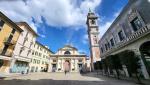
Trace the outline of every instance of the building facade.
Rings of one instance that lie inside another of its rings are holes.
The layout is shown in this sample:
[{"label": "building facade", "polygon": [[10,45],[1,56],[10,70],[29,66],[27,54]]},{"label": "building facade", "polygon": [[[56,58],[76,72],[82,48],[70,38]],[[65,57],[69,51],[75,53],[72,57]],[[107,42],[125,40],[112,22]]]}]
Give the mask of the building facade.
[{"label": "building facade", "polygon": [[29,64],[31,60],[32,56],[33,46],[35,43],[37,35],[38,36],[34,30],[25,22],[19,22],[17,23],[16,23],[23,31],[19,37],[19,38],[16,44],[15,48],[13,52],[13,56],[12,54],[13,59],[11,63],[11,72],[14,73],[26,72],[29,68]]},{"label": "building facade", "polygon": [[[128,50],[132,51],[138,55],[141,60],[140,61],[141,65],[141,69],[140,70],[144,78],[148,79],[150,74],[150,13],[150,2],[147,0],[129,0],[128,4],[126,5],[119,15],[112,24],[106,32],[102,37],[99,42],[100,50],[101,54],[101,58],[104,59],[111,55],[115,55],[125,51]],[[125,72],[126,76],[128,76],[128,72]]]},{"label": "building facade", "polygon": [[83,70],[87,70],[87,68],[90,69],[90,65],[88,68],[89,62],[86,62],[86,55],[84,54],[80,54],[76,48],[70,45],[65,45],[64,47],[59,49],[56,53],[51,55],[50,58],[50,71],[53,72],[62,72],[66,71],[73,72],[78,72],[82,69]]},{"label": "building facade", "polygon": [[36,41],[36,43],[35,43],[33,48],[32,57],[30,65],[30,70],[28,71],[33,72],[48,72],[50,65],[49,66],[50,62],[49,64],[50,60],[50,56],[53,52],[50,50],[49,49],[49,48],[43,45]]},{"label": "building facade", "polygon": [[94,65],[93,65],[96,61],[100,61],[101,60],[100,57],[100,53],[98,41],[99,41],[99,29],[97,19],[99,18],[92,12],[90,10],[87,16],[87,22],[86,22],[88,29],[88,36],[90,44],[90,52],[91,56],[90,54],[91,58],[91,70],[94,70]]},{"label": "building facade", "polygon": [[2,13],[0,11],[0,72],[5,73],[9,73],[10,65],[13,58],[12,55],[13,55],[13,51],[15,47],[15,46],[20,34],[21,34],[22,30],[20,27],[19,27],[12,21],[6,16]]}]

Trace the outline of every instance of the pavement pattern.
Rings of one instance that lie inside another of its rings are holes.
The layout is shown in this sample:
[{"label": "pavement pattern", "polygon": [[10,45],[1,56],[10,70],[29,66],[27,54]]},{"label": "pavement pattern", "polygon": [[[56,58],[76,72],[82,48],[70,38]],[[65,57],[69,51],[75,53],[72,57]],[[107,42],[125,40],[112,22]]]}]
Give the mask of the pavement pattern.
[{"label": "pavement pattern", "polygon": [[3,79],[5,80],[0,80],[0,85],[138,85],[134,83],[134,82],[122,80],[118,80],[114,78],[110,78],[103,76],[98,75],[98,77],[96,74],[90,73],[82,75],[78,73],[69,73],[65,75],[64,73],[34,73],[30,74],[21,75],[15,75],[8,78]]}]

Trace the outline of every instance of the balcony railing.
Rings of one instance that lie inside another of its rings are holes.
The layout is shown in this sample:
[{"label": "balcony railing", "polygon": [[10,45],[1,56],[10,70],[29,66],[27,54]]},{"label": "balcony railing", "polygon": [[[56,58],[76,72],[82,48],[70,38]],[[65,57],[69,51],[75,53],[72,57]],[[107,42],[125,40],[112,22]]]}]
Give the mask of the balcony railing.
[{"label": "balcony railing", "polygon": [[7,50],[5,54],[2,54],[2,51],[4,50],[0,49],[0,55],[5,56],[11,57],[12,55],[12,51]]},{"label": "balcony railing", "polygon": [[120,48],[128,44],[141,37],[146,35],[146,34],[150,33],[150,27],[149,29],[146,25],[145,27],[143,27],[137,31],[133,33],[129,36],[124,39],[124,40],[120,42],[110,49],[104,53],[103,52],[102,57],[106,56],[113,52],[119,48]]},{"label": "balcony railing", "polygon": [[4,44],[7,45],[15,45],[16,43],[17,42],[13,40],[9,41],[8,38],[5,38],[4,40]]}]

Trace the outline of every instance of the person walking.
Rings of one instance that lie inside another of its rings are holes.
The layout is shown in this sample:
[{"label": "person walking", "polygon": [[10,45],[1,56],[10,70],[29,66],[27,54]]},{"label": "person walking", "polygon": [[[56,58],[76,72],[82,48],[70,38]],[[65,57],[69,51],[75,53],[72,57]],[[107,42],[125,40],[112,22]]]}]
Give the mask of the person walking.
[{"label": "person walking", "polygon": [[65,72],[64,70],[66,76],[67,72],[65,69]]}]

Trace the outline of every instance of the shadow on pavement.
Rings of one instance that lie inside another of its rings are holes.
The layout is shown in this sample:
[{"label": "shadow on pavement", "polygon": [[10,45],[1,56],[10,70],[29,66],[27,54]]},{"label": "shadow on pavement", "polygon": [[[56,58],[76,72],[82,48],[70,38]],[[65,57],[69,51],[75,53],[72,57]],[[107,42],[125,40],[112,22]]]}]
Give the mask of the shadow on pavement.
[{"label": "shadow on pavement", "polygon": [[[105,75],[105,76],[95,72],[92,73],[79,73],[83,76],[90,77],[100,78],[98,79],[104,80],[108,82],[121,82],[123,83],[119,85],[122,85],[124,83],[131,83],[137,85],[141,85],[136,83],[138,81],[126,80],[122,79],[118,79],[114,77],[109,77]],[[124,84],[127,85],[129,84]],[[111,83],[110,85],[112,85]],[[115,85],[115,84],[114,83],[114,85]]]},{"label": "shadow on pavement", "polygon": [[[29,80],[12,79],[14,80],[0,80],[0,85],[108,85],[111,83],[107,82],[106,84],[106,81],[87,81],[73,80],[57,80],[47,79],[33,80],[27,79]],[[121,85],[119,84],[115,84],[117,83],[113,84],[110,85]],[[128,84],[123,84],[126,85]],[[130,85],[132,85],[131,83]]]}]

